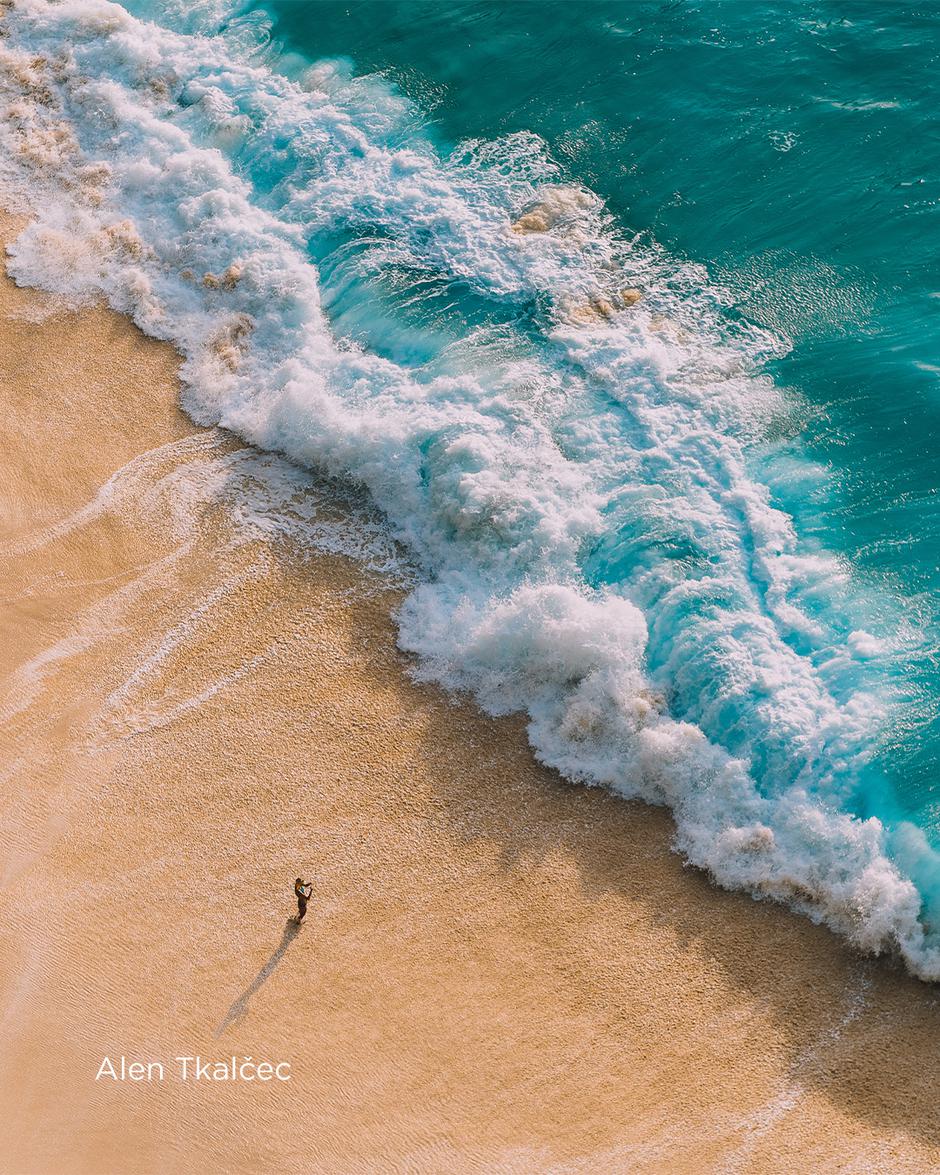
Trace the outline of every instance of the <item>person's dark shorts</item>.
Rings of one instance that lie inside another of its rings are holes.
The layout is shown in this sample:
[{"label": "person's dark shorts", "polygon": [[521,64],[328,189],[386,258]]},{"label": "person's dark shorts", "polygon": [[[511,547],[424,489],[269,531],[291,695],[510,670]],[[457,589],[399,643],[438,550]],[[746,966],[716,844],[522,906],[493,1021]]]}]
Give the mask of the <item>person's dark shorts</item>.
[{"label": "person's dark shorts", "polygon": [[302,896],[298,896],[298,913],[301,918],[305,915],[308,903],[308,899]]}]

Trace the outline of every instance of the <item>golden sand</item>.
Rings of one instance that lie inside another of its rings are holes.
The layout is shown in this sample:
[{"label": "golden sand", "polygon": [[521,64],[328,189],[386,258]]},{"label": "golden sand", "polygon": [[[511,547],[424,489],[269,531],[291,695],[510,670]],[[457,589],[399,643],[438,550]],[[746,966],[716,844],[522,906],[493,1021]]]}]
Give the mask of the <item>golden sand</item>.
[{"label": "golden sand", "polygon": [[[177,409],[176,355],[104,309],[67,313],[4,279],[0,288],[2,409],[0,675],[0,1170],[8,1175],[422,1172],[931,1171],[940,1164],[937,994],[886,963],[858,958],[835,937],[780,908],[719,891],[670,853],[667,813],[566,784],[532,760],[520,721],[493,721],[408,678],[390,617],[398,592],[342,556],[315,555],[265,532],[246,535],[239,518],[253,455],[219,432],[195,429]],[[291,1082],[179,1081],[172,1058],[196,1055],[291,1063]],[[94,1080],[104,1055],[167,1064],[163,1082]],[[288,924],[295,875],[313,878],[315,899],[300,931]],[[258,459],[261,478],[278,478],[279,458]]]}]

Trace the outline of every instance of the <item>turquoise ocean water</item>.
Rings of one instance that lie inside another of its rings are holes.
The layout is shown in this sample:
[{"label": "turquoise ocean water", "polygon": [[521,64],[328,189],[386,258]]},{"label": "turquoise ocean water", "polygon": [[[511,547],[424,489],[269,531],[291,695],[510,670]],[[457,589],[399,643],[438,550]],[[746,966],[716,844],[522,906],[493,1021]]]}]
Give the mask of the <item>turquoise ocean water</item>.
[{"label": "turquoise ocean water", "polygon": [[[791,901],[871,949],[899,949],[920,975],[940,976],[940,664],[940,371],[938,234],[940,6],[892,3],[570,0],[268,0],[264,5],[29,1],[9,43],[27,53],[68,53],[54,86],[86,167],[107,166],[99,201],[40,207],[45,233],[29,232],[13,252],[16,277],[78,296],[101,291],[154,335],[172,338],[185,353],[188,411],[369,489],[422,578],[400,614],[401,641],[424,676],[473,693],[489,711],[526,710],[535,752],[566,774],[671,805],[681,851],[723,883]],[[63,267],[49,235],[94,243],[94,262]],[[145,248],[100,246],[102,225],[126,224]],[[21,164],[6,141],[5,183],[22,183]],[[230,350],[225,371],[211,366],[221,338]]]},{"label": "turquoise ocean water", "polygon": [[[787,337],[793,348],[770,368],[777,382],[804,395],[809,406],[795,444],[826,468],[826,493],[779,487],[778,502],[794,515],[803,534],[846,556],[857,570],[902,596],[909,620],[924,632],[918,654],[903,666],[910,704],[879,759],[899,811],[916,819],[940,846],[940,628],[940,135],[937,124],[940,6],[893,3],[762,3],[757,0],[466,2],[367,0],[359,4],[275,0],[263,6],[278,44],[312,57],[351,57],[358,71],[383,73],[425,112],[434,134],[452,143],[528,130],[541,135],[565,172],[599,193],[622,224],[709,268],[733,294],[732,310]],[[859,811],[879,810],[887,796],[857,795]]]}]

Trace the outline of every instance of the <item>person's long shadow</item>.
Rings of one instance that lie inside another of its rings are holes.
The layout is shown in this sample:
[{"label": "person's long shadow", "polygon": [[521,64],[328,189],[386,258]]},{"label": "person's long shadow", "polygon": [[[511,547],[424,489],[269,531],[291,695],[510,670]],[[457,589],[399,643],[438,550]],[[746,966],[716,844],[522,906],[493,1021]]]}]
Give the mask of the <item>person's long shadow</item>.
[{"label": "person's long shadow", "polygon": [[275,970],[291,943],[300,931],[301,926],[293,916],[287,919],[279,944],[249,986],[233,1003],[217,1031],[215,1037],[220,1037],[230,1025],[238,1021],[246,1014],[250,1001]]}]

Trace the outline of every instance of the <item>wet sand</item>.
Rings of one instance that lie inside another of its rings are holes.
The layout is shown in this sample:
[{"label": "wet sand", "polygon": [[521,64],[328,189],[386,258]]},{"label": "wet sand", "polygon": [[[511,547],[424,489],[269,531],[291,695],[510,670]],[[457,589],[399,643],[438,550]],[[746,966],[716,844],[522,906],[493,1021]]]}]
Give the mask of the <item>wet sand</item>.
[{"label": "wet sand", "polygon": [[[520,721],[496,721],[409,679],[390,617],[401,591],[342,555],[314,554],[264,521],[287,509],[336,523],[346,510],[325,487],[215,431],[195,429],[177,409],[176,355],[103,308],[70,313],[4,279],[0,288],[2,430],[0,608],[0,1171],[15,1175],[313,1172],[932,1171],[940,1165],[938,993],[883,961],[861,959],[830,934],[781,908],[717,890],[669,852],[669,814],[564,783],[532,760]],[[180,1081],[175,1056],[289,1062],[290,1082]],[[104,1056],[165,1063],[163,1082],[94,1080]],[[313,879],[314,897],[303,928],[288,923],[296,874]]]}]

